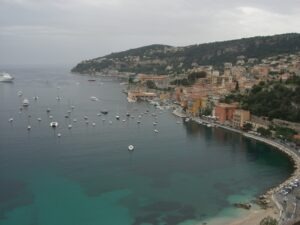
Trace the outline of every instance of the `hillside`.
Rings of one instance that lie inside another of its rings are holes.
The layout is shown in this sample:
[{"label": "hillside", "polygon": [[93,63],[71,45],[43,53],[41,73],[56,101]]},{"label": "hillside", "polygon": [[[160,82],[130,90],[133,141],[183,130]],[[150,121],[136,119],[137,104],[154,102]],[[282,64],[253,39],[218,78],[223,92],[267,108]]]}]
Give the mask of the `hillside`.
[{"label": "hillside", "polygon": [[242,55],[248,58],[256,58],[261,59],[267,57],[285,53],[294,53],[300,51],[300,34],[292,33],[288,34],[284,34],[271,36],[246,38],[235,40],[202,44],[183,47],[175,47],[164,45],[152,45],[111,54],[97,58],[83,61],[75,66],[71,72],[82,73],[108,72],[113,71],[152,74],[177,74],[182,73],[186,70],[193,67],[203,65],[210,65],[219,66],[226,62],[236,63],[237,57]]}]

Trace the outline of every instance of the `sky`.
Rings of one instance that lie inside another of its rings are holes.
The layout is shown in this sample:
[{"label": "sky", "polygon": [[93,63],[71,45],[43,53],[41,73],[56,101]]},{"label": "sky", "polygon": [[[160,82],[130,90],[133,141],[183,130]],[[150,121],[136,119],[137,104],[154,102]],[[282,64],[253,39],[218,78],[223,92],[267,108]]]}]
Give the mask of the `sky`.
[{"label": "sky", "polygon": [[151,44],[164,44],[176,46],[181,46],[248,37],[295,32],[300,33],[300,0],[188,0],[0,0],[0,65],[51,64],[75,64],[83,60],[97,57],[116,52]]}]

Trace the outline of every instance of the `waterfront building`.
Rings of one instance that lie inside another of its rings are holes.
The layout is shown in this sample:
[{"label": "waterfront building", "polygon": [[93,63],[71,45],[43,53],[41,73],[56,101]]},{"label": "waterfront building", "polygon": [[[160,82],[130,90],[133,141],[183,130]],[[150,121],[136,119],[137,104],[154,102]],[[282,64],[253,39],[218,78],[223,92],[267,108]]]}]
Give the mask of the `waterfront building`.
[{"label": "waterfront building", "polygon": [[233,118],[232,123],[233,126],[238,128],[242,128],[246,121],[250,121],[250,111],[241,109],[236,109],[233,114]]},{"label": "waterfront building", "polygon": [[231,104],[219,103],[215,106],[214,113],[215,111],[215,115],[214,115],[220,123],[224,124],[225,122],[228,123],[231,121],[232,121],[234,112],[237,108],[237,104]]}]

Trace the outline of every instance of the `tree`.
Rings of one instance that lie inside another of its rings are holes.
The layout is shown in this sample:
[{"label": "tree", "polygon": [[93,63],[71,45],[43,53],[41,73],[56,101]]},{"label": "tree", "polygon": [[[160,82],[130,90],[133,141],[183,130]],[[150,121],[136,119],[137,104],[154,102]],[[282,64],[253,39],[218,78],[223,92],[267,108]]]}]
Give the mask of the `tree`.
[{"label": "tree", "polygon": [[271,136],[272,133],[271,132],[269,129],[266,129],[262,127],[259,127],[257,130],[257,132],[261,134],[262,136],[267,137]]},{"label": "tree", "polygon": [[147,88],[151,89],[155,89],[156,87],[155,83],[151,80],[147,80],[146,83]]},{"label": "tree", "polygon": [[261,220],[260,225],[278,225],[278,224],[277,220],[269,216],[267,217],[265,217],[265,218]]},{"label": "tree", "polygon": [[253,129],[253,125],[250,123],[246,123],[243,125],[243,129],[246,131],[249,131]]},{"label": "tree", "polygon": [[239,91],[239,83],[240,82],[236,81],[235,91]]}]

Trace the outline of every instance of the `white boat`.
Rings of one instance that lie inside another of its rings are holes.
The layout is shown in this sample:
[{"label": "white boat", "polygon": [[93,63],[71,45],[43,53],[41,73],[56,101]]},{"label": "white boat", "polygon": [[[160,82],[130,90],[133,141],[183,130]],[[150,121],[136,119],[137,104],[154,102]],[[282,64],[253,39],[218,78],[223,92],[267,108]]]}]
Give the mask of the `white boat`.
[{"label": "white boat", "polygon": [[57,136],[60,137],[61,137],[61,133],[58,133]]},{"label": "white boat", "polygon": [[118,120],[121,118],[117,115],[116,118]]},{"label": "white boat", "polygon": [[12,123],[14,119],[12,117],[11,119],[10,117],[9,122]]},{"label": "white boat", "polygon": [[36,119],[39,121],[39,123],[42,119],[40,117]]},{"label": "white boat", "polygon": [[94,96],[92,96],[91,95],[90,100],[94,101],[98,101],[98,98]]},{"label": "white boat", "polygon": [[157,124],[157,122],[153,122],[153,126],[156,126]]},{"label": "white boat", "polygon": [[29,124],[27,127],[27,130],[31,130],[31,126]]},{"label": "white boat", "polygon": [[189,122],[190,120],[190,118],[186,118],[185,121],[185,122]]},{"label": "white boat", "polygon": [[26,98],[25,98],[22,103],[23,106],[25,107],[29,106],[29,100]]},{"label": "white boat", "polygon": [[212,125],[208,123],[206,126],[208,127],[212,127]]},{"label": "white boat", "polygon": [[139,120],[136,122],[139,124],[142,122]]},{"label": "white boat", "polygon": [[96,126],[96,123],[92,123],[92,126]]},{"label": "white boat", "polygon": [[22,91],[18,91],[17,93],[20,98],[23,94],[23,92]]},{"label": "white boat", "polygon": [[50,127],[54,128],[58,127],[58,122],[51,122],[50,125]]},{"label": "white boat", "polygon": [[72,125],[70,123],[68,126],[68,129],[71,129],[72,127]]},{"label": "white boat", "polygon": [[156,133],[160,132],[156,129],[153,131]]},{"label": "white boat", "polygon": [[134,150],[134,146],[133,145],[129,145],[128,148],[129,151],[133,151]]},{"label": "white boat", "polygon": [[51,109],[49,108],[47,108],[46,112],[49,113],[50,113]]},{"label": "white boat", "polygon": [[76,123],[77,121],[76,117],[74,120],[73,118],[73,122]]},{"label": "white boat", "polygon": [[10,75],[11,74],[6,73],[2,72],[4,73],[0,73],[0,82],[12,82],[14,79],[15,78]]}]

